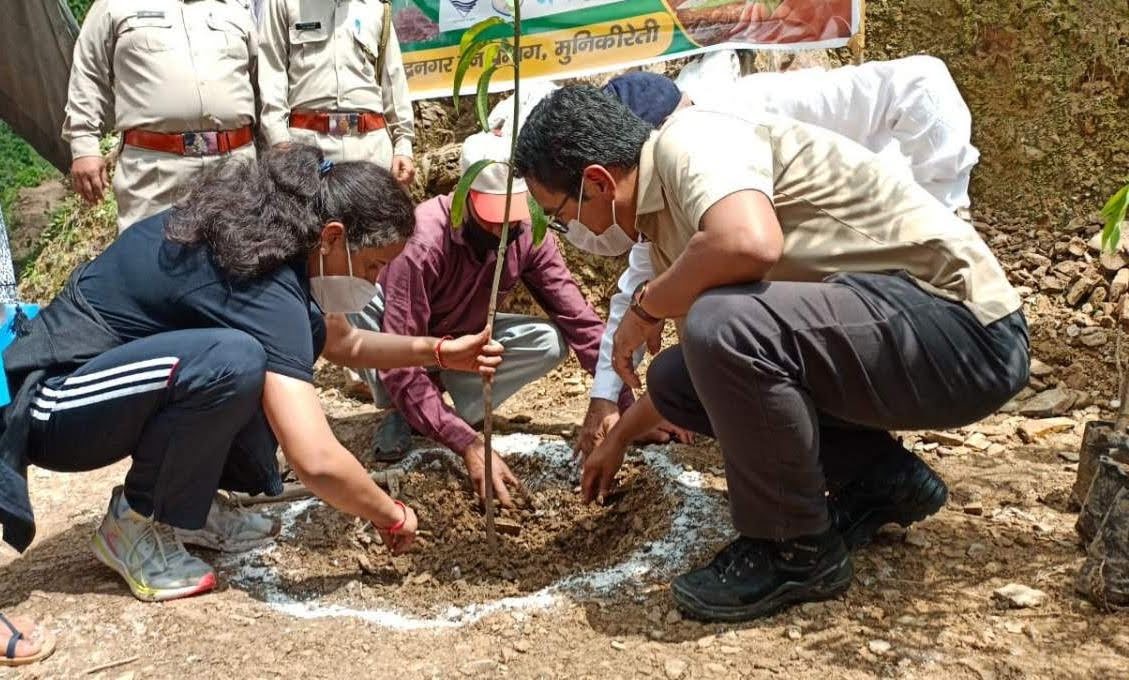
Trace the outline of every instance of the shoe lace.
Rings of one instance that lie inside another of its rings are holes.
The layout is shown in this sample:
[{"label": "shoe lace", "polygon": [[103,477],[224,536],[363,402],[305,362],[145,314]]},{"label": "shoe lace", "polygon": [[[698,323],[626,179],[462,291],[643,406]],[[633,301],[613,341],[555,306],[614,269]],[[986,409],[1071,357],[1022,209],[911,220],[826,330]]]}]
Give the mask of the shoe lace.
[{"label": "shoe lace", "polygon": [[133,559],[138,553],[142,545],[153,545],[154,549],[149,557],[159,557],[161,571],[166,570],[169,565],[169,553],[166,549],[166,543],[170,543],[178,549],[170,550],[174,553],[184,551],[170,527],[159,523],[149,517],[145,522],[141,532],[127,554],[127,562],[132,563]]},{"label": "shoe lace", "polygon": [[215,503],[228,519],[241,523],[252,512],[249,507],[245,506],[240,498],[233,494],[221,495],[216,495]]},{"label": "shoe lace", "polygon": [[740,537],[720,551],[712,562],[711,567],[723,583],[730,577],[739,579],[758,568],[759,563],[763,561],[763,542],[745,537]]},{"label": "shoe lace", "polygon": [[249,529],[258,532],[264,519],[262,515],[253,508],[243,503],[236,495],[217,495],[214,504],[218,513],[216,517],[218,528],[226,536],[233,537]]}]

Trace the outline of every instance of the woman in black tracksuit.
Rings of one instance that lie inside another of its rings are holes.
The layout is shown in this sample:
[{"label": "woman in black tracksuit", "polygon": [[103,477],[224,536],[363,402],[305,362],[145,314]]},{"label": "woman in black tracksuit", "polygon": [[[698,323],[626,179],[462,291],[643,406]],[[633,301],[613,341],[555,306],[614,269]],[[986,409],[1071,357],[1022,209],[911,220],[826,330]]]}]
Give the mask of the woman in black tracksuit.
[{"label": "woman in black tracksuit", "polygon": [[175,208],[132,225],[96,260],[76,270],[66,287],[4,354],[13,401],[4,411],[0,450],[0,516],[8,543],[24,550],[35,532],[23,473],[27,463],[58,471],[91,471],[131,455],[132,465],[91,544],[97,557],[119,573],[141,600],[164,600],[208,591],[216,585],[213,569],[183,549],[183,541],[223,549],[242,549],[269,539],[278,532],[277,523],[216,501],[217,489],[277,495],[282,489],[275,454],[279,445],[303,484],[331,505],[372,522],[395,550],[413,541],[417,520],[411,509],[385,495],[332,434],[312,382],[314,360],[320,355],[337,364],[367,369],[435,365],[491,375],[502,350],[488,332],[452,339],[393,336],[352,329],[341,315],[359,309],[372,298],[378,271],[399,252],[414,226],[412,201],[386,170],[365,162],[331,164],[313,147],[295,146],[271,151],[253,163],[230,161],[204,180]]}]

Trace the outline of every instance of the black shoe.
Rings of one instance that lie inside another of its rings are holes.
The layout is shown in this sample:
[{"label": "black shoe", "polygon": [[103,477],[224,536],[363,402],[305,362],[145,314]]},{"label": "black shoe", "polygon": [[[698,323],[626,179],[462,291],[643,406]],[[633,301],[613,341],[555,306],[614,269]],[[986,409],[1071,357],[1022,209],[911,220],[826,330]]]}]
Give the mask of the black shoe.
[{"label": "black shoe", "polygon": [[944,482],[924,461],[902,448],[899,452],[885,458],[866,472],[863,476],[849,483],[832,495],[829,500],[829,508],[832,524],[842,536],[848,548],[853,549],[870,542],[881,527],[891,523],[906,527],[937,512],[947,502],[948,490]]},{"label": "black shoe", "polygon": [[740,537],[721,551],[707,566],[676,577],[672,583],[672,594],[680,610],[690,617],[710,621],[737,622],[768,616],[794,603],[828,599],[846,591],[851,583],[853,570],[849,554],[838,532],[832,528],[822,534],[798,538],[782,542]]},{"label": "black shoe", "polygon": [[378,462],[391,463],[398,462],[404,458],[411,449],[413,432],[412,428],[398,411],[393,411],[385,416],[379,423],[374,433],[372,447],[374,460]]}]

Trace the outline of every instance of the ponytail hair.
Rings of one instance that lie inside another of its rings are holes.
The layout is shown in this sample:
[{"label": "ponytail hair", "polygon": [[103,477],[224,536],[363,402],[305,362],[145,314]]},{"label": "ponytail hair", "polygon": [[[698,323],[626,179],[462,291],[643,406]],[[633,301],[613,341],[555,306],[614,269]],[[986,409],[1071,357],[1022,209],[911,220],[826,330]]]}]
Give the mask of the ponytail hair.
[{"label": "ponytail hair", "polygon": [[343,223],[350,248],[381,247],[408,240],[414,228],[414,211],[410,197],[387,170],[369,162],[327,163],[321,151],[313,146],[295,144],[267,151],[254,160],[229,158],[203,174],[188,195],[176,205],[165,231],[167,239],[181,244],[207,246],[218,268],[232,279],[252,279],[262,277],[286,263],[306,256],[318,245],[322,228],[331,220]]}]

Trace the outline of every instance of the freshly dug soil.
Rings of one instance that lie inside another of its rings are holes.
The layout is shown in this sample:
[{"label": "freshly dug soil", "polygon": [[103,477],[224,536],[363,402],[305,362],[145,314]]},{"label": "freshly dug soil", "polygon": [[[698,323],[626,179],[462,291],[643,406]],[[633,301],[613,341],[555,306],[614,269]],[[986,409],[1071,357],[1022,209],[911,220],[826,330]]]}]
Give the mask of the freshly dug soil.
[{"label": "freshly dug soil", "polygon": [[401,498],[417,511],[422,531],[416,546],[406,554],[393,557],[370,526],[320,504],[297,518],[294,535],[265,557],[279,573],[283,590],[297,599],[318,598],[322,603],[364,608],[393,608],[419,615],[435,614],[449,608],[534,592],[570,574],[616,564],[644,544],[667,533],[678,501],[667,493],[659,476],[641,463],[627,462],[621,475],[621,490],[603,506],[582,504],[570,471],[533,456],[513,456],[506,462],[527,487],[528,495],[516,510],[503,509],[498,516],[500,544],[494,553],[487,546],[484,516],[472,496],[460,465],[436,453],[433,460],[406,475]]}]

